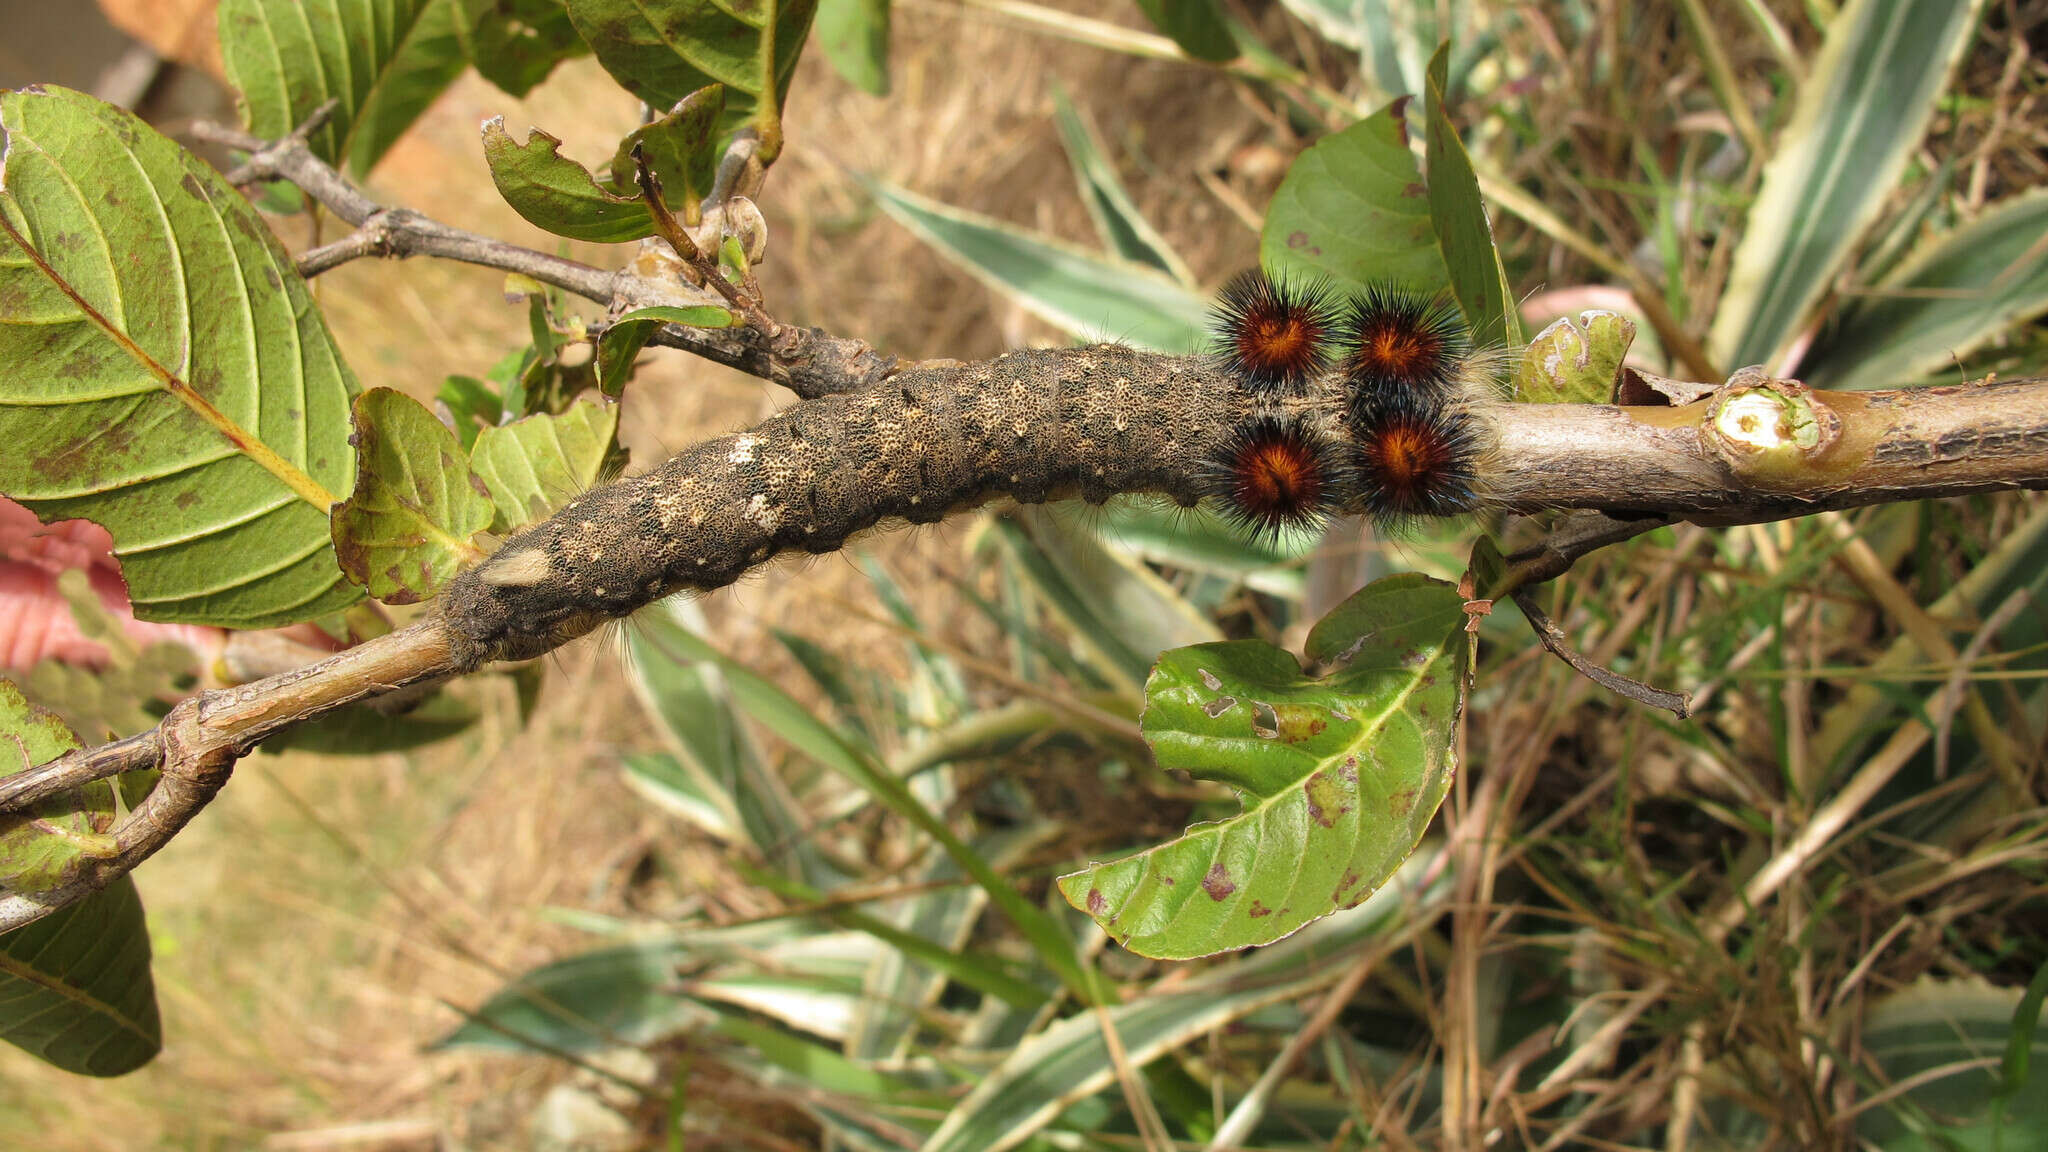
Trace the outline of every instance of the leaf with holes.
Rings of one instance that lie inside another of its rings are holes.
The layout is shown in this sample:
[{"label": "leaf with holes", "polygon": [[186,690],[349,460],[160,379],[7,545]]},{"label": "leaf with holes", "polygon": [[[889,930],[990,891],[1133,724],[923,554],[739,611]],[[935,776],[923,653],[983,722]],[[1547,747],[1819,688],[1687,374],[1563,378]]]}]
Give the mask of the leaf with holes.
[{"label": "leaf with holes", "polygon": [[1373,893],[1412,851],[1445,795],[1455,771],[1454,737],[1468,652],[1461,598],[1451,585],[1415,573],[1375,581],[1339,606],[1310,632],[1308,654],[1337,668],[1321,680],[1305,676],[1292,655],[1257,640],[1203,644],[1164,653],[1148,683],[1141,729],[1161,767],[1233,785],[1245,803],[1241,815],[1191,828],[1180,840],[1060,878],[1061,892],[1129,950],[1155,958],[1184,959],[1269,943]]},{"label": "leaf with holes", "polygon": [[[755,120],[763,109],[768,71],[762,53],[770,7],[761,0],[567,0],[570,19],[606,70],[632,93],[655,108],[671,108],[693,92],[715,83],[727,86],[727,100],[718,124],[721,137]],[[817,7],[817,0],[784,0],[772,8],[776,17],[772,32],[775,82],[772,107],[780,108]]]},{"label": "leaf with holes", "polygon": [[470,466],[488,490],[496,511],[489,530],[502,534],[542,518],[598,483],[616,447],[617,406],[581,397],[564,414],[535,414],[502,426],[486,428],[479,435],[470,456]]},{"label": "leaf with holes", "polygon": [[1448,286],[1449,274],[1432,225],[1430,198],[1410,149],[1403,114],[1405,97],[1341,131],[1323,138],[1297,158],[1276,192],[1261,232],[1260,263],[1270,274],[1298,278],[1325,278],[1346,294],[1361,291],[1368,285],[1393,281],[1428,292]]},{"label": "leaf with holes", "polygon": [[329,121],[308,140],[316,155],[362,176],[467,65],[458,0],[221,0],[217,22],[227,80],[239,91],[248,131],[269,140],[287,135],[326,101],[337,101]]},{"label": "leaf with holes", "polygon": [[[139,897],[131,879],[124,876],[98,893],[0,936],[0,1037],[67,1071],[96,1076],[117,1076],[147,1063],[161,1047],[160,1025],[150,970],[150,948]],[[0,890],[14,896],[43,890],[80,861],[86,840],[106,832],[114,819],[111,785],[100,780],[77,792],[45,802],[30,821],[12,817],[0,822]],[[77,748],[76,738],[52,713],[31,706],[11,682],[0,680],[0,775],[8,775]]]},{"label": "leaf with holes", "polygon": [[130,114],[75,92],[39,87],[0,96],[8,149],[0,166],[0,362],[10,366],[0,385],[0,492],[30,507],[45,521],[90,518],[110,530],[138,617],[254,629],[311,619],[347,606],[361,596],[344,579],[331,552],[327,511],[353,481],[347,410],[357,388],[293,263],[242,197],[210,168]]},{"label": "leaf with holes", "polygon": [[343,569],[374,596],[391,603],[415,603],[429,597],[463,565],[482,558],[471,538],[491,525],[495,511],[491,490],[470,470],[456,436],[418,401],[388,388],[375,388],[358,398],[354,410],[360,468],[354,492],[332,515],[334,545]]}]

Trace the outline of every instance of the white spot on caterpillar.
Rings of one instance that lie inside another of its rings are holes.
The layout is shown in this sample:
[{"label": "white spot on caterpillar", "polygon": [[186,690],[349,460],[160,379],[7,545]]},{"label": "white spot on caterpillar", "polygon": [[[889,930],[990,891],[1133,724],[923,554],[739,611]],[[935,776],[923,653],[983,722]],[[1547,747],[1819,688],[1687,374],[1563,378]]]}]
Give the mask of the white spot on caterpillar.
[{"label": "white spot on caterpillar", "polygon": [[758,437],[750,435],[740,435],[735,440],[734,445],[727,457],[729,463],[737,466],[754,463],[755,449],[761,441]]},{"label": "white spot on caterpillar", "polygon": [[486,585],[502,587],[527,587],[540,584],[551,577],[551,564],[543,549],[531,547],[499,554],[488,561],[478,578]]},{"label": "white spot on caterpillar", "polygon": [[742,514],[743,518],[758,525],[765,532],[774,533],[780,525],[783,515],[783,509],[780,505],[771,504],[765,494],[756,493],[751,497],[746,509]]}]

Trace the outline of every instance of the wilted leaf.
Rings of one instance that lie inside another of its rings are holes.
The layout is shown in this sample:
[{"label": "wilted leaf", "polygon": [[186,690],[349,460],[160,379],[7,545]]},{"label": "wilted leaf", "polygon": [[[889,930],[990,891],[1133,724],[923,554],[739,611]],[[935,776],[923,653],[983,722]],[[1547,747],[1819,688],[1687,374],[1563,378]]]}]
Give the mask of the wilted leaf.
[{"label": "wilted leaf", "polygon": [[485,485],[495,509],[490,530],[501,534],[546,517],[555,509],[598,484],[614,450],[618,413],[617,406],[583,397],[560,415],[541,413],[482,430],[470,455],[470,467]]},{"label": "wilted leaf", "polygon": [[1514,397],[1523,402],[1604,404],[1612,402],[1621,367],[1635,335],[1635,324],[1626,317],[1605,310],[1586,310],[1576,319],[1562,317],[1540,332],[1523,351],[1514,375]]},{"label": "wilted leaf", "polygon": [[1349,293],[1390,281],[1429,292],[1449,284],[1449,275],[1432,226],[1430,199],[1408,144],[1402,117],[1405,98],[1336,133],[1327,136],[1299,155],[1276,192],[1263,227],[1260,251],[1261,264],[1271,275],[1301,281],[1324,277],[1339,291]]},{"label": "wilted leaf", "polygon": [[717,125],[725,105],[725,88],[712,84],[683,98],[665,115],[634,131],[622,140],[611,163],[613,190],[626,195],[638,188],[635,152],[637,147],[661,189],[663,203],[688,224],[695,226],[700,202],[709,195],[719,160]]},{"label": "wilted leaf", "polygon": [[502,117],[495,117],[483,123],[483,147],[492,178],[501,196],[526,220],[554,234],[580,240],[605,243],[623,243],[655,234],[653,217],[637,195],[621,195],[599,185],[584,166],[559,154],[560,140],[537,128],[531,131],[525,144],[516,143],[505,129]]},{"label": "wilted leaf", "polygon": [[1349,598],[1310,632],[1309,657],[1340,665],[1325,679],[1308,679],[1290,654],[1256,640],[1207,644],[1165,652],[1146,687],[1148,703],[1141,726],[1162,769],[1180,768],[1238,789],[1246,806],[1239,816],[1191,828],[1182,839],[1060,879],[1061,892],[1127,948],[1146,956],[1181,960],[1275,941],[1318,918],[1370,896],[1412,851],[1446,793],[1455,770],[1454,737],[1466,651],[1461,598],[1451,586],[1414,573],[1383,578]]},{"label": "wilted leaf", "polygon": [[338,103],[326,126],[308,140],[318,156],[362,176],[466,66],[457,0],[222,0],[217,17],[227,79],[241,93],[245,126],[265,140],[284,137],[330,98]]},{"label": "wilted leaf", "polygon": [[355,492],[332,513],[334,545],[344,571],[377,598],[392,603],[416,603],[429,597],[463,565],[482,558],[470,539],[493,523],[492,493],[469,468],[455,436],[420,403],[392,389],[374,388],[358,398],[355,407],[355,441],[360,458]]},{"label": "wilted leaf", "polygon": [[343,608],[360,596],[342,577],[329,544],[327,510],[354,475],[346,413],[356,387],[291,260],[243,199],[207,166],[130,115],[78,93],[41,87],[0,96],[0,121],[8,135],[0,213],[33,253],[0,234],[0,360],[11,367],[0,388],[0,490],[50,520],[90,518],[111,531],[138,618],[250,628],[297,622]]}]

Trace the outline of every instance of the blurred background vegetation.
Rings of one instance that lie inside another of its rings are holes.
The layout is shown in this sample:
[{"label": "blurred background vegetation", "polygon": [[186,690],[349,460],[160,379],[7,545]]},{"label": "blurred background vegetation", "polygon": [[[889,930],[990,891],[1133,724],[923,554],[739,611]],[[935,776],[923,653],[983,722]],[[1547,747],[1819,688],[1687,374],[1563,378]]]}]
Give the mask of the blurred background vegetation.
[{"label": "blurred background vegetation", "polygon": [[[399,752],[253,756],[212,810],[143,870],[168,1044],[151,1067],[112,1083],[76,1079],[0,1050],[0,1143],[26,1148],[597,1148],[1734,1147],[2048,1147],[2048,1096],[2004,1055],[2020,992],[2047,959],[2048,500],[2030,492],[1725,530],[1669,529],[1592,558],[1543,597],[1580,648],[1633,676],[1695,692],[1699,714],[1681,723],[1607,696],[1544,655],[1505,607],[1488,625],[1460,781],[1432,836],[1382,897],[1268,950],[1193,964],[1152,964],[1117,950],[1057,896],[1051,878],[1237,810],[1227,791],[1154,771],[1134,732],[1145,669],[1160,649],[1230,635],[1288,642],[1352,588],[1388,570],[1457,575],[1476,525],[1381,541],[1359,524],[1263,550],[1155,509],[994,511],[764,574],[549,657],[539,681],[484,676],[454,688],[460,734]],[[1456,32],[1451,94],[1530,326],[1591,306],[1634,313],[1643,367],[1673,375],[1761,360],[1837,386],[1897,386],[2039,372],[2048,352],[2048,218],[2039,189],[2048,160],[2048,5],[1736,0],[1222,4],[1255,52],[1208,66],[1153,31],[1146,5],[923,0],[895,5],[885,96],[861,90],[814,49],[790,90],[786,152],[761,199],[773,237],[762,280],[777,318],[862,338],[899,357],[987,357],[1007,347],[1129,332],[1063,293],[1163,283],[1191,301],[1258,257],[1263,209],[1304,147],[1419,84],[1438,38]],[[470,229],[556,250],[495,197],[476,142],[480,120],[543,125],[589,162],[638,122],[637,105],[586,57],[517,102],[470,75],[453,86],[369,178],[376,195]],[[356,263],[320,278],[318,295],[359,377],[430,398],[448,374],[478,375],[529,339],[498,274],[453,265]],[[123,60],[186,59],[123,90],[161,125],[233,112],[209,78],[210,4],[105,0],[154,50],[138,55],[84,5],[0,4],[2,82],[116,86]],[[663,352],[634,381],[621,431],[639,466],[790,402],[760,382]],[[1018,931],[889,794],[854,783],[880,767],[1045,912],[1065,943]],[[1927,76],[1901,62],[1962,11],[1954,73],[1940,66],[1924,124],[1881,103]],[[1055,944],[1120,988],[1125,1007],[1079,1015],[1055,993]],[[1804,835],[1822,847],[1757,901],[1744,892]],[[1851,20],[1873,25],[1855,51],[1823,49]],[[616,263],[627,251],[570,244],[579,259]],[[294,248],[310,240],[300,216],[278,221]]]}]

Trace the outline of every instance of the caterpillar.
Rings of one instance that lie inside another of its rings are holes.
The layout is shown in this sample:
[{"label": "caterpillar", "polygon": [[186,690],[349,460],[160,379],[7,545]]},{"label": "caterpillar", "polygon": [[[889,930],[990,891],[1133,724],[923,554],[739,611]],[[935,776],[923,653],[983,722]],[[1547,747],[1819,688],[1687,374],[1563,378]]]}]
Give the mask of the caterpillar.
[{"label": "caterpillar", "polygon": [[[546,520],[511,535],[496,552],[454,577],[437,602],[452,661],[463,671],[495,659],[527,659],[673,592],[717,590],[778,554],[836,552],[852,535],[892,520],[924,524],[1003,495],[1027,504],[1074,497],[1098,504],[1124,493],[1156,493],[1188,508],[1210,498],[1250,531],[1281,531],[1342,511],[1401,517],[1458,511],[1476,499],[1472,471],[1482,440],[1464,404],[1433,378],[1388,419],[1367,398],[1391,385],[1358,369],[1356,335],[1374,314],[1353,301],[1348,331],[1320,286],[1287,287],[1255,275],[1232,283],[1215,320],[1222,351],[1176,358],[1109,344],[1067,349],[1014,351],[980,365],[943,361],[912,365],[869,390],[807,399],[747,431],[715,438],[677,454],[650,472],[587,491]],[[1444,341],[1440,374],[1456,379],[1458,353]],[[1417,436],[1455,438],[1454,449],[1431,453]],[[1388,293],[1381,301],[1408,308],[1408,296]]]}]

